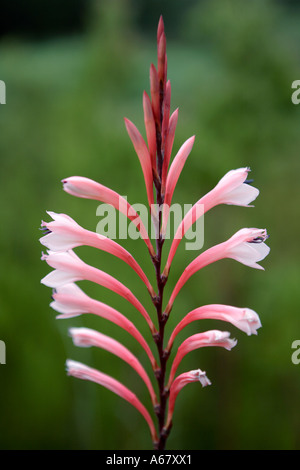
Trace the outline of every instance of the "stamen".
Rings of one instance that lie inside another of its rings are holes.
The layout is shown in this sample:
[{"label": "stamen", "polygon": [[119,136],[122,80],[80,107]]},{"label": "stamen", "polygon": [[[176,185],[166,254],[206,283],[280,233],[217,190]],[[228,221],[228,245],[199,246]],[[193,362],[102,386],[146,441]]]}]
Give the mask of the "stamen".
[{"label": "stamen", "polygon": [[265,241],[266,237],[257,237],[252,240],[248,242],[250,243],[261,243]]},{"label": "stamen", "polygon": [[48,233],[52,233],[51,230],[50,230],[45,226],[41,227],[40,226],[39,230],[43,231],[45,235],[50,234]]}]

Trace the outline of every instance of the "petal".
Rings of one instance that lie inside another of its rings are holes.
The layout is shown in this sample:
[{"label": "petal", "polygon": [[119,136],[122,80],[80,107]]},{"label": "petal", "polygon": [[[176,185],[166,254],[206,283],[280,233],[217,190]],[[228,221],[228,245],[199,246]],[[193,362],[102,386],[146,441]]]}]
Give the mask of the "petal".
[{"label": "petal", "polygon": [[61,286],[62,284],[74,282],[81,280],[79,276],[72,273],[59,270],[55,270],[53,271],[52,271],[44,277],[41,281],[41,283],[48,287],[56,288],[57,287]]},{"label": "petal", "polygon": [[66,234],[60,233],[52,232],[39,239],[40,243],[52,251],[65,251],[70,250],[82,244],[79,239],[78,235],[69,233],[70,234],[64,233]]},{"label": "petal", "polygon": [[242,184],[236,188],[231,191],[226,193],[222,199],[222,203],[225,204],[232,205],[247,206],[258,197],[259,193],[258,189],[250,185],[246,184]]},{"label": "petal", "polygon": [[256,263],[262,260],[270,253],[270,248],[264,243],[253,244],[244,242],[228,250],[228,256],[250,267],[253,267],[259,269],[263,269]]}]

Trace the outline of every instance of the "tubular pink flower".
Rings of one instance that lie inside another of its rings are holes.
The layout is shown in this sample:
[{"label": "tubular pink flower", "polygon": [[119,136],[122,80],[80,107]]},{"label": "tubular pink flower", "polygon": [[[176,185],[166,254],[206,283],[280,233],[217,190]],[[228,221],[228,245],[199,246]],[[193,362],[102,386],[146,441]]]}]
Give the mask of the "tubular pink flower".
[{"label": "tubular pink flower", "polygon": [[81,347],[89,347],[94,346],[108,351],[122,359],[132,367],[142,379],[147,387],[154,407],[157,403],[157,398],[150,380],[145,370],[134,354],[133,354],[123,345],[110,337],[88,328],[70,328],[69,331],[75,345]]},{"label": "tubular pink flower", "polygon": [[257,262],[263,260],[268,254],[270,249],[264,242],[268,237],[266,229],[246,228],[239,231],[228,240],[222,243],[212,247],[201,254],[187,266],[178,281],[172,293],[165,312],[168,314],[170,311],[177,295],[183,286],[191,276],[204,267],[220,259],[229,258],[235,259],[241,263],[254,268],[264,270]]},{"label": "tubular pink flower", "polygon": [[193,370],[182,374],[177,377],[173,382],[170,389],[169,402],[168,412],[167,419],[165,427],[166,430],[170,427],[174,411],[176,399],[178,394],[182,389],[184,387],[188,384],[194,382],[200,382],[203,388],[211,384],[210,380],[207,378],[206,373],[200,369],[196,369],[198,370]]},{"label": "tubular pink flower", "polygon": [[144,90],[143,98],[144,120],[147,138],[149,151],[151,159],[152,169],[156,174],[156,133],[155,120],[150,99],[147,93]]},{"label": "tubular pink flower", "polygon": [[236,170],[232,170],[227,173],[212,190],[200,199],[190,210],[184,217],[177,230],[169,252],[168,259],[166,265],[165,272],[168,272],[177,249],[180,242],[190,227],[195,223],[202,212],[197,210],[200,205],[203,207],[205,213],[212,208],[220,204],[234,205],[250,207],[249,204],[256,199],[259,194],[259,190],[245,182],[247,179],[250,168],[241,168]]},{"label": "tubular pink flower", "polygon": [[261,328],[261,323],[259,317],[255,311],[247,308],[240,308],[218,304],[213,304],[200,307],[190,312],[177,324],[170,337],[166,350],[170,352],[175,338],[183,328],[192,322],[199,320],[206,319],[220,320],[228,322],[232,324],[239,329],[244,332],[249,336],[252,334],[257,334],[257,329]]},{"label": "tubular pink flower", "polygon": [[111,254],[122,260],[134,270],[145,284],[151,296],[154,297],[155,293],[148,279],[143,271],[132,255],[119,244],[103,235],[87,230],[83,228],[70,217],[64,214],[58,214],[49,211],[47,212],[54,220],[50,222],[42,222],[42,227],[46,228],[47,234],[40,239],[40,243],[42,244],[52,251],[67,251],[79,246],[84,245],[94,247]]},{"label": "tubular pink flower", "polygon": [[143,173],[146,187],[147,195],[148,199],[149,207],[152,208],[154,204],[153,191],[153,178],[152,171],[151,158],[146,144],[143,138],[140,133],[136,127],[131,121],[126,118],[124,118],[126,128],[135,150],[139,158]]},{"label": "tubular pink flower", "polygon": [[165,234],[169,213],[169,209],[177,182],[187,158],[191,152],[195,139],[194,135],[183,144],[175,157],[170,168],[167,178],[166,185],[164,203],[164,209],[162,223],[162,227],[161,231],[164,236]]},{"label": "tubular pink flower", "polygon": [[155,328],[146,310],[129,289],[113,277],[106,273],[85,263],[71,250],[67,252],[53,252],[49,251],[48,254],[43,254],[42,259],[46,261],[48,265],[55,269],[43,278],[41,281],[46,286],[55,288],[64,284],[81,280],[88,280],[96,283],[108,289],[113,291],[127,300],[141,313],[147,322],[153,334],[155,332]]},{"label": "tubular pink flower", "polygon": [[149,236],[141,219],[137,212],[134,209],[127,201],[127,200],[114,191],[88,178],[74,176],[62,180],[63,184],[63,189],[68,193],[74,196],[84,198],[97,200],[111,205],[131,220],[136,226],[140,232],[142,238],[145,242],[151,255],[154,256],[155,254],[153,247],[150,241]]},{"label": "tubular pink flower", "polygon": [[177,369],[180,363],[186,354],[196,349],[209,346],[215,346],[222,347],[228,350],[230,350],[237,344],[237,340],[229,338],[230,334],[229,332],[224,332],[217,330],[211,330],[206,332],[193,335],[186,339],[179,347],[176,355],[173,362],[171,369],[167,388],[170,388],[174,378]]},{"label": "tubular pink flower", "polygon": [[174,141],[175,133],[176,128],[178,119],[178,112],[179,112],[178,108],[177,108],[170,117],[169,122],[167,134],[165,142],[164,157],[162,171],[162,189],[163,195],[165,192],[165,187],[168,169]]},{"label": "tubular pink flower", "polygon": [[129,333],[142,346],[150,360],[151,363],[154,370],[158,369],[157,363],[147,342],[131,321],[122,314],[113,308],[88,296],[74,283],[65,284],[55,289],[52,295],[53,301],[50,305],[54,310],[60,313],[56,318],[59,319],[65,319],[75,317],[84,314],[94,314],[111,322],[117,325]]},{"label": "tubular pink flower", "polygon": [[89,367],[81,363],[71,360],[67,360],[66,365],[68,375],[84,380],[91,381],[103,386],[133,405],[142,415],[148,424],[153,442],[157,442],[157,435],[151,416],[144,406],[132,391],[115,379],[95,369]]}]

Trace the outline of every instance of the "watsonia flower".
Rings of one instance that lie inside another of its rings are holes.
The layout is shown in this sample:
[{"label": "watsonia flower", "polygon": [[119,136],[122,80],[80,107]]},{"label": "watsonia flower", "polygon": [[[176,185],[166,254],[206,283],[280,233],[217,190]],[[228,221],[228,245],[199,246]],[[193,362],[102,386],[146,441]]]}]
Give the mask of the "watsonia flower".
[{"label": "watsonia flower", "polygon": [[[49,251],[41,256],[53,270],[40,281],[53,289],[51,307],[60,314],[56,318],[65,319],[88,314],[96,315],[101,323],[102,319],[109,321],[134,338],[151,364],[153,377],[157,382],[156,391],[138,353],[134,353],[118,341],[100,332],[86,328],[70,328],[70,334],[76,347],[94,347],[108,351],[130,365],[145,383],[153,406],[152,414],[157,416],[157,427],[150,413],[138,397],[126,386],[105,373],[75,361],[67,360],[67,371],[69,375],[98,384],[110,390],[132,404],[141,414],[148,424],[154,448],[163,451],[172,425],[176,400],[179,392],[189,383],[198,382],[204,387],[212,384],[201,369],[184,372],[176,377],[177,370],[188,353],[209,346],[231,350],[237,343],[227,332],[214,329],[198,332],[186,338],[173,350],[179,334],[188,324],[204,319],[214,321],[227,322],[248,335],[255,335],[261,324],[258,314],[250,308],[241,308],[219,304],[199,306],[188,313],[181,312],[177,323],[166,341],[167,322],[176,297],[192,275],[214,262],[228,257],[255,269],[264,269],[258,263],[268,255],[270,249],[265,243],[268,237],[265,229],[249,228],[241,229],[229,239],[200,253],[184,270],[166,303],[163,298],[166,283],[171,280],[170,271],[177,248],[188,230],[201,215],[218,205],[225,204],[249,207],[259,194],[258,190],[249,184],[247,167],[229,171],[212,190],[198,200],[180,223],[171,244],[165,267],[162,272],[162,255],[169,215],[175,189],[181,173],[194,146],[195,136],[189,137],[180,147],[178,151],[173,152],[175,132],[178,121],[178,108],[171,113],[171,84],[167,77],[166,39],[163,21],[160,17],[157,32],[157,65],[150,64],[150,94],[144,91],[143,102],[145,137],[129,119],[125,118],[125,126],[139,160],[145,184],[148,205],[156,233],[155,247],[141,218],[132,205],[115,191],[88,178],[76,176],[63,179],[63,189],[72,196],[89,199],[108,204],[126,216],[136,227],[145,243],[154,267],[157,285],[154,289],[143,269],[132,254],[115,241],[84,228],[66,214],[48,213],[52,220],[42,223],[43,236],[40,241]],[[92,247],[108,253],[127,265],[140,285],[140,279],[147,289],[156,312],[155,321],[136,294],[113,276],[81,260],[74,251],[82,245]],[[106,304],[85,294],[75,283],[88,280],[105,288],[126,299],[145,318],[157,351],[153,352],[147,336],[148,330],[142,334],[136,326],[134,317],[132,321],[127,318],[126,311],[121,312]],[[172,362],[167,380],[167,367],[169,358]],[[103,368],[110,366],[104,361]],[[171,162],[172,153],[176,154]]]}]

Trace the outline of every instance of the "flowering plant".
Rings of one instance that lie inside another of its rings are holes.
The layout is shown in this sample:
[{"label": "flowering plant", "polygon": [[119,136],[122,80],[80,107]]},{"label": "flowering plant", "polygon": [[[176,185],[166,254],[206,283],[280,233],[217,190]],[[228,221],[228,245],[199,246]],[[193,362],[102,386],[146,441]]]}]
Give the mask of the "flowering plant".
[{"label": "flowering plant", "polygon": [[[67,215],[48,212],[53,221],[41,223],[45,233],[40,242],[49,249],[42,257],[54,270],[42,278],[42,283],[53,288],[52,308],[59,312],[58,318],[69,318],[88,313],[100,316],[114,323],[129,333],[145,351],[150,361],[157,384],[156,391],[147,372],[135,355],[119,342],[97,331],[87,328],[70,328],[70,334],[75,345],[81,347],[93,346],[104,349],[119,357],[129,364],[143,380],[148,390],[158,422],[157,428],[150,413],[133,392],[114,378],[88,366],[71,360],[67,360],[67,370],[69,375],[98,383],[131,403],[144,417],[149,427],[154,448],[163,450],[171,428],[176,398],[180,390],[190,382],[200,382],[203,387],[212,384],[202,369],[187,371],[175,377],[177,369],[184,356],[190,351],[207,346],[217,346],[230,350],[237,344],[227,331],[212,330],[195,334],[184,340],[177,350],[167,379],[167,365],[176,336],[187,324],[202,319],[217,319],[230,323],[248,335],[255,334],[261,325],[258,315],[253,310],[218,304],[201,306],[185,315],[174,329],[165,346],[165,328],[177,295],[191,276],[204,267],[223,258],[231,258],[253,268],[264,269],[257,263],[267,256],[270,248],[264,243],[268,235],[264,229],[248,228],[240,230],[228,240],[210,248],[197,256],[185,269],[177,282],[165,307],[163,301],[164,290],[176,251],[187,231],[203,213],[217,205],[228,204],[248,207],[260,192],[247,181],[249,168],[242,168],[228,172],[211,191],[196,202],[180,222],[171,245],[166,264],[162,270],[162,254],[173,194],[181,172],[194,144],[194,137],[189,138],[180,148],[169,167],[178,115],[178,108],[170,116],[171,87],[167,77],[166,37],[162,18],[160,18],[157,34],[157,68],[152,64],[150,68],[150,97],[144,91],[143,104],[147,144],[133,123],[125,118],[126,128],[140,162],[145,182],[149,209],[155,229],[155,249],[140,216],[126,200],[114,191],[85,177],[71,177],[63,180],[63,187],[66,192],[76,197],[93,199],[110,205],[125,214],[137,228],[147,247],[155,269],[157,285],[155,290],[143,270],[132,255],[119,244],[106,236],[86,230]],[[157,314],[157,322],[153,320],[139,299],[123,284],[112,276],[85,263],[72,250],[81,245],[91,246],[112,254],[129,265],[145,285],[150,295]],[[100,285],[122,296],[138,310],[146,321],[157,348],[156,358],[142,334],[126,316],[113,308],[86,295],[75,283],[81,280],[87,280]]]}]

